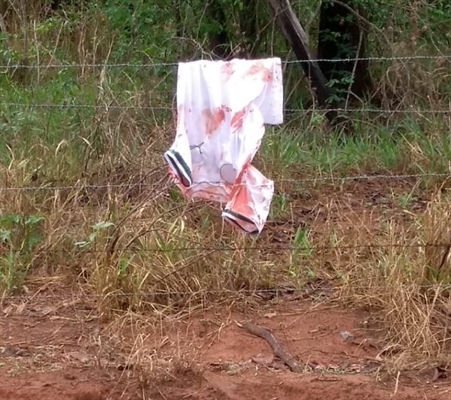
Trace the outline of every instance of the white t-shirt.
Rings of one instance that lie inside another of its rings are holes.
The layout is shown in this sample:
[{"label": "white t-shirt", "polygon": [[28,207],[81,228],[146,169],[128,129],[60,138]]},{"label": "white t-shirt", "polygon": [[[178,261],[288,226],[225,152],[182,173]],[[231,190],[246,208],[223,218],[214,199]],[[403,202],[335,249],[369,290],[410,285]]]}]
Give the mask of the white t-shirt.
[{"label": "white t-shirt", "polygon": [[253,60],[236,59],[229,61],[196,61],[179,64],[177,80],[177,127],[175,140],[169,150],[163,155],[169,166],[169,171],[186,197],[190,199],[201,198],[225,204],[222,215],[227,221],[237,226],[243,231],[250,234],[257,234],[261,232],[268,215],[274,189],[274,182],[264,177],[251,163],[261,143],[265,130],[264,124],[281,124],[283,120],[283,92],[281,58]]}]

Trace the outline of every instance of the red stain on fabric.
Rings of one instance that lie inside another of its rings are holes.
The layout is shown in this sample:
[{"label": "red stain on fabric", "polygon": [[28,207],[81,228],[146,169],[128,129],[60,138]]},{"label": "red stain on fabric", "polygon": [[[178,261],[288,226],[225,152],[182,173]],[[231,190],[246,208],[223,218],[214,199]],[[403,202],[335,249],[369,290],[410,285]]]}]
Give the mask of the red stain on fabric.
[{"label": "red stain on fabric", "polygon": [[233,212],[237,214],[249,218],[247,219],[252,219],[253,215],[253,210],[251,204],[253,203],[251,195],[247,187],[243,185],[244,186],[238,186],[236,193],[235,191],[235,196],[231,205],[230,205]]},{"label": "red stain on fabric", "polygon": [[237,112],[232,116],[231,123],[230,123],[233,130],[237,130],[242,128],[243,124],[243,120],[246,109],[243,109]]},{"label": "red stain on fabric", "polygon": [[225,117],[224,111],[220,106],[214,110],[206,109],[202,111],[202,116],[204,121],[205,132],[208,137],[211,137],[218,129],[223,122]]},{"label": "red stain on fabric", "polygon": [[228,62],[227,62],[223,64],[221,68],[221,72],[224,76],[225,75],[224,79],[227,80],[233,75],[234,71],[232,63]]},{"label": "red stain on fabric", "polygon": [[[237,176],[235,180],[235,182],[239,184],[239,183],[243,181],[243,177],[247,172],[248,168],[250,167],[251,161],[252,156],[248,156],[242,166],[241,170]],[[239,188],[240,184],[236,187]]]},{"label": "red stain on fabric", "polygon": [[261,63],[256,63],[251,66],[246,75],[247,76],[259,75],[260,73],[262,76],[262,80],[266,83],[270,82],[272,79],[272,72]]}]

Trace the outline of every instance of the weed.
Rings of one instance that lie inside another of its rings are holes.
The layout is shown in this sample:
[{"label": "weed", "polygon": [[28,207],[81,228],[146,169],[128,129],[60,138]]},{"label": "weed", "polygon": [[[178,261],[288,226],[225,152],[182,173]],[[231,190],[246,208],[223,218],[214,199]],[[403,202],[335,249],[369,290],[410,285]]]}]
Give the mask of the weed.
[{"label": "weed", "polygon": [[114,226],[114,223],[108,221],[106,222],[101,221],[103,222],[99,222],[92,226],[92,231],[89,235],[86,240],[74,243],[76,244],[74,245],[80,248],[84,248],[90,246],[94,246],[96,239],[102,232],[103,231],[108,229],[109,228]]},{"label": "weed", "polygon": [[27,275],[34,256],[34,249],[42,240],[40,233],[39,225],[43,218],[42,216],[34,215],[27,216],[6,214],[0,220],[0,239],[3,250],[3,254],[0,260],[0,289],[5,289],[9,291],[20,289]]},{"label": "weed", "polygon": [[304,261],[308,261],[313,252],[308,238],[308,231],[300,227],[298,227],[295,233],[293,243],[293,250],[291,254],[289,275],[294,278],[298,278],[302,270],[307,270],[306,274],[308,278],[314,278],[314,272],[307,267],[306,269],[304,265]]}]

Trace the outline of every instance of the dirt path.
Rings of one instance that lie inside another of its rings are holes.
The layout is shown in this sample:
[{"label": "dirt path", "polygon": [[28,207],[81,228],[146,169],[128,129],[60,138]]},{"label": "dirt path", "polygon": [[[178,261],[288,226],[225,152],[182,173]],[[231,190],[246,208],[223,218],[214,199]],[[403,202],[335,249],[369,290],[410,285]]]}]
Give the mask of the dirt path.
[{"label": "dirt path", "polygon": [[[449,399],[451,394],[451,380],[445,376],[433,382],[434,368],[427,369],[420,374],[401,374],[399,381],[385,374],[377,337],[368,328],[368,315],[362,312],[345,312],[332,303],[324,304],[304,300],[282,299],[276,304],[263,305],[259,310],[240,313],[221,313],[208,312],[182,319],[164,321],[156,325],[136,325],[116,331],[117,335],[97,318],[89,306],[77,301],[56,306],[48,302],[36,300],[32,304],[4,304],[1,310],[0,329],[1,333],[0,356],[0,400],[57,399],[85,400],[128,399],[264,400],[367,399]],[[237,321],[249,321],[270,330],[283,348],[298,361],[302,369],[301,373],[291,373],[285,364],[273,356],[271,348],[266,341],[245,331],[237,325]]]}]

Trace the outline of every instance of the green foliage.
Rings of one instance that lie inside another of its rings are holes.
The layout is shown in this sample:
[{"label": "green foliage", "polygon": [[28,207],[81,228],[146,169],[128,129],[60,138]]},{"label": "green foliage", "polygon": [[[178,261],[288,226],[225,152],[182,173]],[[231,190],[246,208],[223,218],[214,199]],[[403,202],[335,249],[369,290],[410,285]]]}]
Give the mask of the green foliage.
[{"label": "green foliage", "polygon": [[161,0],[159,1],[131,0],[127,1],[119,0],[106,0],[102,10],[109,23],[109,28],[115,33],[116,37],[115,45],[111,56],[116,60],[123,60],[127,62],[146,62],[150,60],[166,61],[171,60],[177,49],[170,42],[172,35],[171,28],[173,28],[174,11],[171,6],[171,2]]},{"label": "green foliage", "polygon": [[33,259],[36,246],[40,244],[42,240],[40,233],[40,224],[44,217],[37,215],[26,216],[17,214],[6,214],[0,220],[0,241],[2,249],[0,260],[0,288],[11,291],[19,289],[27,275],[31,263]]},{"label": "green foliage", "polygon": [[114,223],[107,221],[102,221],[95,224],[91,227],[91,232],[85,240],[81,241],[75,243],[75,246],[82,249],[94,246],[97,240],[101,237],[104,243],[110,238],[109,233],[109,228],[113,227]]},{"label": "green foliage", "polygon": [[312,271],[306,263],[312,255],[313,251],[309,238],[309,231],[301,226],[296,229],[293,241],[293,249],[291,253],[291,259],[290,264],[289,275],[294,278],[298,278],[302,271],[306,271],[306,278],[314,278],[314,271]]}]

